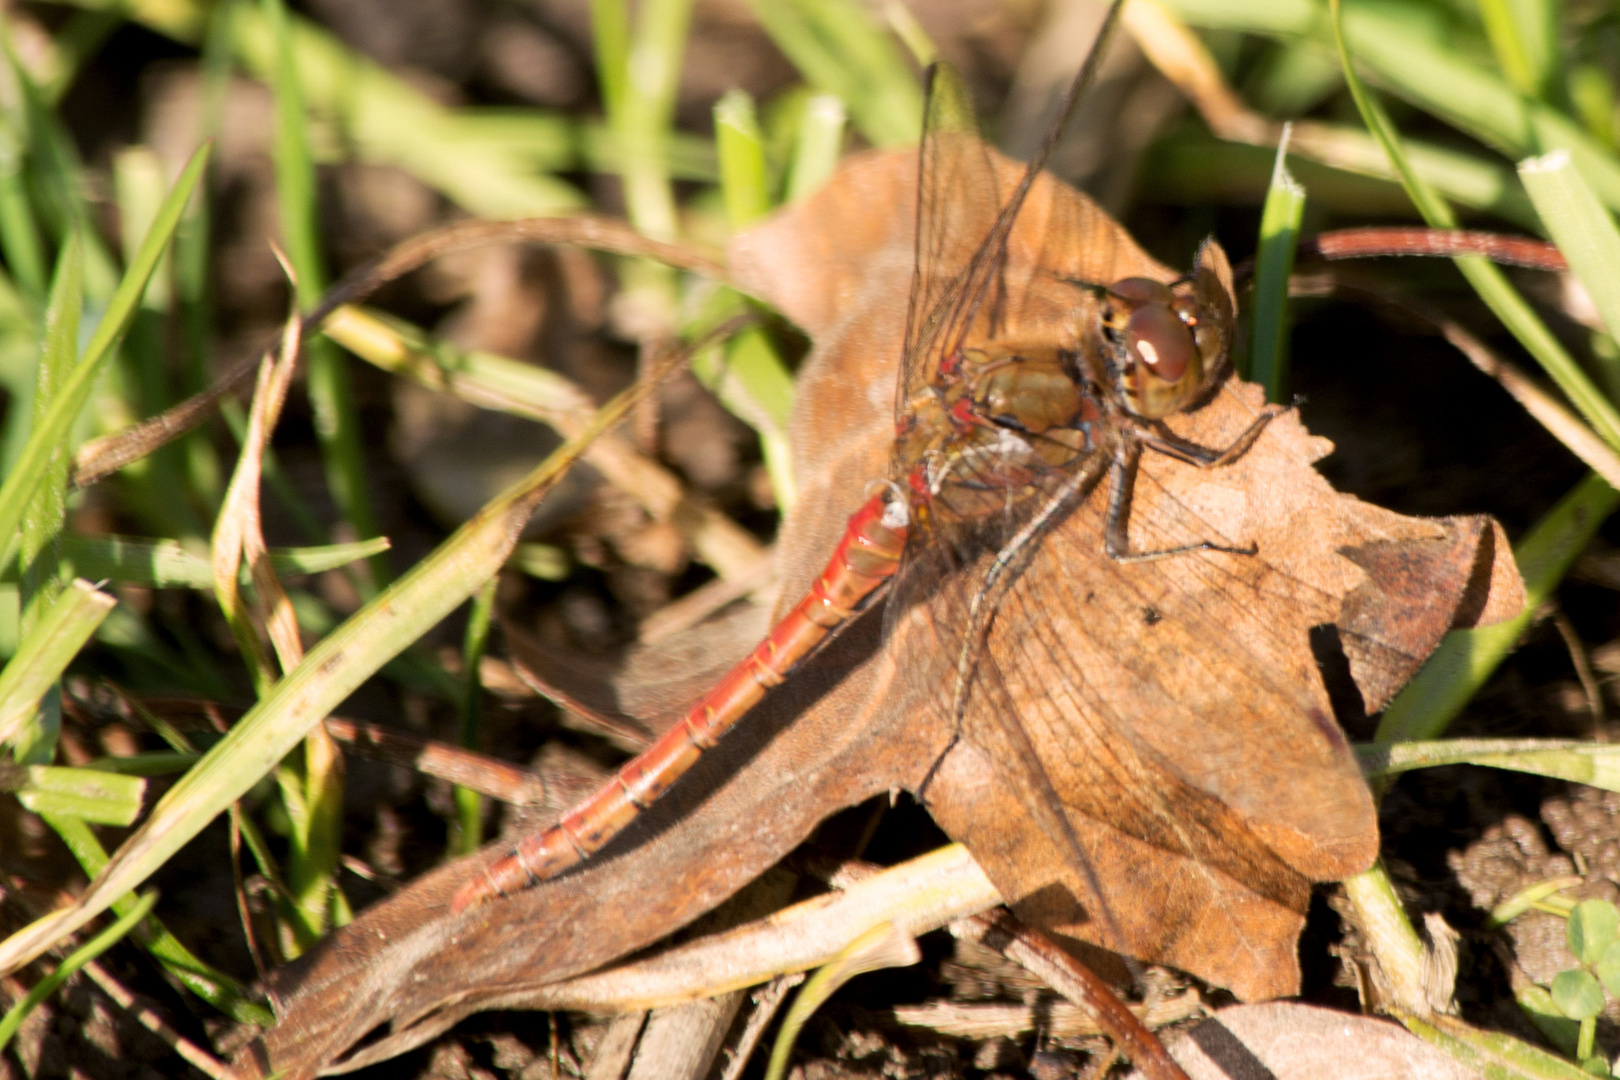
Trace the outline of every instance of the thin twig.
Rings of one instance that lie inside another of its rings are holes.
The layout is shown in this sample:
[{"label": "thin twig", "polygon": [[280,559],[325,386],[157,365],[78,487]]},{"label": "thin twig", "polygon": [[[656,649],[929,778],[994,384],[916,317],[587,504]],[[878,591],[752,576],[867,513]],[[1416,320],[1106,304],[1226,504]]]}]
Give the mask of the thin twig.
[{"label": "thin twig", "polygon": [[[304,338],[316,333],[328,315],[343,305],[357,301],[384,285],[445,254],[487,244],[525,242],[580,246],[616,254],[643,256],[708,277],[724,279],[727,272],[718,257],[692,245],[666,243],[646,238],[622,221],[586,216],[570,218],[536,218],[507,221],[461,221],[410,238],[342,279],[300,323]],[[224,398],[246,387],[253,380],[262,356],[273,356],[275,345],[236,360],[208,389],[139,424],[85,443],[75,454],[72,482],[75,487],[87,487],[124,466],[147,455],[202,423]]]},{"label": "thin twig", "polygon": [[753,1008],[735,1044],[729,1051],[730,1055],[721,1076],[721,1080],[737,1080],[747,1066],[762,1036],[791,990],[805,981],[805,974],[801,972],[779,976],[752,994]]},{"label": "thin twig", "polygon": [[993,948],[1043,980],[1059,994],[1091,1014],[1120,1051],[1150,1080],[1189,1080],[1186,1074],[1165,1049],[1162,1043],[1098,976],[1043,933],[1021,922],[1005,908],[957,921],[951,928],[953,932]]},{"label": "thin twig", "polygon": [[544,777],[528,769],[446,742],[423,738],[385,725],[331,716],[325,722],[326,729],[333,738],[364,757],[400,766],[470,789],[494,799],[516,806],[546,806],[555,801]]},{"label": "thin twig", "polygon": [[[1169,1056],[1162,1044],[1101,978],[1038,930],[1023,924],[1004,907],[961,919],[949,925],[952,933],[984,944],[1026,968],[1062,996],[1090,1014],[1101,1028],[1149,1080],[1189,1080],[1183,1070]],[[881,868],[856,859],[832,865],[812,857],[803,862],[805,871],[842,890],[878,872]]]},{"label": "thin twig", "polygon": [[691,628],[726,606],[748,595],[766,590],[775,583],[777,569],[772,552],[767,549],[755,563],[737,576],[729,579],[718,577],[654,612],[638,625],[637,640],[644,645],[663,640]]},{"label": "thin twig", "polygon": [[185,1037],[167,1023],[152,1005],[140,1001],[96,961],[89,961],[82,969],[87,976],[121,1008],[140,1024],[166,1043],[177,1054],[200,1071],[217,1080],[227,1075],[228,1067],[224,1063]]},{"label": "thin twig", "polygon": [[1592,736],[1595,742],[1609,742],[1605,712],[1601,690],[1589,664],[1586,647],[1572,623],[1561,609],[1554,609],[1551,620],[1564,642],[1586,697],[1592,724]]},{"label": "thin twig", "polygon": [[1565,272],[1568,268],[1566,261],[1555,245],[1538,239],[1474,230],[1435,229],[1423,226],[1377,226],[1330,231],[1300,242],[1298,256],[1300,260],[1319,258],[1329,261],[1384,256],[1456,257],[1474,255],[1485,257],[1496,263],[1552,272]]}]

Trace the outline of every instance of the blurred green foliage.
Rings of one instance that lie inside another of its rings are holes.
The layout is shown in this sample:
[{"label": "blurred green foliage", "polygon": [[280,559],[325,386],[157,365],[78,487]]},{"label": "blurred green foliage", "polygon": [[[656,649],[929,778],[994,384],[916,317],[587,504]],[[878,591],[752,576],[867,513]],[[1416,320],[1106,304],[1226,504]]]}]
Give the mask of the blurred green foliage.
[{"label": "blurred green foliage", "polygon": [[[520,107],[447,107],[277,0],[84,0],[65,9],[42,49],[23,51],[14,26],[0,19],[0,375],[7,402],[0,440],[0,535],[9,543],[0,601],[0,749],[22,765],[55,770],[17,787],[93,877],[109,862],[93,828],[136,807],[138,782],[60,764],[56,736],[64,670],[143,690],[218,699],[251,687],[247,672],[177,613],[211,603],[208,547],[232,453],[220,431],[196,434],[127,467],[103,485],[119,520],[145,536],[79,537],[68,528],[82,497],[67,485],[74,448],[167,408],[207,384],[214,317],[208,259],[219,192],[206,141],[221,129],[225,80],[239,74],[274,89],[278,229],[307,311],[335,269],[320,226],[321,166],[344,161],[401,168],[468,215],[493,218],[590,212],[594,190],[580,174],[614,174],[635,227],[663,241],[718,238],[814,191],[850,147],[902,145],[917,139],[923,89],[914,59],[932,48],[913,23],[858,0],[754,0],[750,8],[802,79],[763,103],[735,90],[716,103],[712,131],[677,128],[675,106],[692,0],[592,0],[598,111],[580,114]],[[1492,226],[1598,239],[1570,263],[1607,316],[1620,309],[1616,84],[1620,81],[1620,14],[1610,5],[1539,0],[1346,0],[1341,9],[1322,0],[1165,0],[1165,7],[1199,30],[1251,109],[1273,121],[1307,116],[1342,136],[1333,155],[1296,145],[1286,163],[1190,120],[1148,148],[1137,188],[1145,196],[1179,202],[1259,204],[1273,178],[1294,176],[1324,210]],[[457,704],[468,746],[480,730],[477,678],[454,678],[410,650],[445,612],[477,596],[461,659],[471,672],[484,654],[495,591],[435,563],[449,547],[407,569],[382,550],[347,366],[356,360],[320,338],[309,343],[308,389],[337,523],[323,534],[268,458],[265,476],[314,547],[274,553],[283,574],[351,567],[350,582],[368,605],[344,623],[325,598],[294,587],[291,602],[318,643],[226,739],[205,752],[174,736],[163,769],[196,763],[171,793],[170,853],[237,798],[257,789],[238,822],[266,880],[286,883],[278,909],[295,952],[347,914],[337,885],[342,791],[275,729],[295,712],[290,688],[341,634],[368,641],[366,657],[343,675],[356,685],[379,669]],[[130,146],[105,167],[83,161],[58,108],[64,94],[124,20],[197,50],[204,91],[190,161],[171,183],[154,147]],[[786,433],[794,384],[777,335],[758,327],[696,356],[694,371],[758,436],[779,507],[795,497]],[[1472,260],[1462,270],[1605,442],[1620,450],[1612,342],[1572,356],[1495,269]],[[1386,717],[1381,739],[1434,738],[1514,646],[1531,613],[1504,629],[1456,632]],[[697,333],[752,307],[750,300],[643,259],[619,261],[621,288],[648,312],[649,340]],[[102,905],[147,928],[141,944],[199,998],[241,1020],[267,1016],[236,982],[193,957],[133,892],[166,854],[124,872]],[[1518,549],[1535,598],[1546,598],[1618,498],[1594,479],[1579,486]],[[1266,218],[1275,256],[1253,338],[1275,400],[1287,400],[1283,294],[1300,207],[1280,206]],[[194,593],[190,608],[121,604],[76,578]],[[401,574],[400,589],[420,606],[406,628],[380,631],[379,591]],[[1566,1015],[1588,1020],[1591,988],[1574,976],[1549,991]],[[298,828],[283,872],[254,817]],[[480,838],[479,803],[460,798],[457,851]],[[1521,160],[1557,153],[1557,170],[1514,171]],[[283,768],[280,805],[266,806],[264,778]],[[1611,992],[1608,960],[1577,951]],[[242,411],[226,406],[228,435],[242,439]],[[29,956],[73,927],[30,938]]]}]

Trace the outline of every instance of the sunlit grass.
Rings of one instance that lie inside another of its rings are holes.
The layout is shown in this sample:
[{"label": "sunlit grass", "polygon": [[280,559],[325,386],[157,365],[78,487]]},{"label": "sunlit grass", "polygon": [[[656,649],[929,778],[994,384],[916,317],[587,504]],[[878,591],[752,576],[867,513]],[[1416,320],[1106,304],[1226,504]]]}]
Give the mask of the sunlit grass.
[{"label": "sunlit grass", "polygon": [[[105,178],[81,159],[56,107],[68,82],[97,46],[89,23],[66,22],[43,73],[24,65],[9,29],[1,36],[8,85],[0,104],[0,379],[8,392],[0,504],[8,567],[0,577],[0,743],[17,762],[51,770],[13,789],[52,826],[94,882],[79,901],[0,944],[0,971],[42,954],[109,908],[122,918],[93,947],[145,920],[144,947],[201,999],[240,1020],[267,1016],[240,986],[195,959],[135,892],[190,839],[271,775],[295,829],[282,867],[248,811],[238,821],[259,871],[293,898],[285,954],[307,947],[347,912],[337,881],[342,791],[318,724],[348,693],[378,674],[428,687],[459,710],[463,745],[480,740],[480,665],[494,612],[493,574],[512,557],[518,518],[560,467],[535,473],[413,566],[398,564],[379,533],[347,366],[356,356],[396,377],[562,429],[573,454],[629,401],[582,421],[578,388],[502,356],[453,350],[423,328],[348,307],[307,347],[308,387],[338,534],[329,536],[267,453],[263,479],[311,547],[269,552],[278,575],[347,568],[365,606],[347,616],[294,589],[295,608],[322,615],[306,656],[255,671],[203,644],[192,628],[158,623],[78,579],[213,594],[206,547],[233,464],[206,435],[193,434],[106,481],[145,537],[85,537],[67,533],[71,452],[87,435],[145,418],[202,389],[211,367],[209,249],[215,200],[203,136],[218,129],[226,80],[237,71],[274,89],[278,224],[304,310],[314,306],[332,275],[320,228],[319,166],[346,159],[403,169],[462,212],[491,219],[592,210],[580,171],[615,173],[635,228],[669,242],[737,231],[816,190],[849,149],[914,141],[923,98],[914,57],[933,48],[915,27],[856,0],[755,0],[751,9],[803,79],[776,100],[756,102],[738,90],[716,103],[713,133],[677,129],[674,104],[693,11],[691,0],[592,0],[599,113],[445,107],[276,0],[84,2],[106,34],[123,17],[199,51],[204,74],[198,148],[172,185],[150,147],[124,151]],[[1612,332],[1620,315],[1620,242],[1611,213],[1620,205],[1614,85],[1575,27],[1558,28],[1554,4],[1387,5],[1319,0],[1164,0],[1192,26],[1231,35],[1260,59],[1239,84],[1268,122],[1336,104],[1332,122],[1292,149],[1292,165],[1316,204],[1341,212],[1375,207],[1449,226],[1463,210],[1488,226],[1538,229],[1559,242]],[[92,827],[137,811],[140,764],[122,785],[58,764],[59,678],[97,637],[182,689],[205,695],[258,682],[258,703],[212,746],[175,745],[160,767],[187,770],[110,858]],[[1260,147],[1228,141],[1193,123],[1149,154],[1141,189],[1195,202],[1268,199],[1262,226],[1249,363],[1274,400],[1287,400],[1286,284],[1304,196]],[[1595,477],[1578,485],[1516,548],[1533,604],[1502,627],[1454,632],[1384,716],[1380,741],[1434,740],[1501,663],[1620,497]],[[777,507],[791,507],[796,494],[787,435],[794,380],[775,335],[756,326],[696,354],[692,370],[758,437]],[[1573,356],[1499,271],[1476,260],[1459,263],[1466,277],[1602,440],[1620,449],[1615,352]],[[650,363],[662,341],[701,332],[750,309],[751,301],[647,259],[622,257],[617,268],[649,331],[638,343]],[[458,680],[412,650],[439,622],[472,599]],[[455,853],[471,851],[483,836],[481,799],[457,793]],[[741,562],[688,533],[681,539],[722,577],[741,574]],[[108,236],[85,192],[109,188],[124,233]],[[240,447],[247,413],[234,401],[221,410]],[[631,491],[654,513],[668,494]],[[1398,126],[1379,95],[1402,102]]]}]

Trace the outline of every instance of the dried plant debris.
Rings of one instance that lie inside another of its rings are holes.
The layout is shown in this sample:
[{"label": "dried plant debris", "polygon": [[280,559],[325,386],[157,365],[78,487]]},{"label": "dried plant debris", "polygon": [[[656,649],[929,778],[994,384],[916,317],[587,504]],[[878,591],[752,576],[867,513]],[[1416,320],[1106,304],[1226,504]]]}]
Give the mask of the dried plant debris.
[{"label": "dried plant debris", "polygon": [[[626,54],[655,45],[640,13],[684,7],[613,0],[311,0],[290,5],[304,110],[280,115],[269,4],[9,5],[5,36],[37,94],[0,68],[6,168],[0,175],[0,481],[27,433],[50,289],[73,222],[89,237],[84,323],[94,322],[168,184],[205,136],[215,136],[205,184],[63,453],[94,475],[56,511],[71,539],[164,541],[107,579],[118,605],[63,678],[52,766],[143,771],[146,813],[262,696],[205,578],[217,507],[237,459],[248,397],[188,413],[191,434],[135,461],[132,425],[161,419],[232,368],[249,373],[288,312],[288,280],[272,246],[314,236],[301,276],[336,280],[413,236],[527,219],[641,243],[613,254],[523,240],[450,251],[387,283],[328,329],[346,364],[347,400],[334,405],[317,360],[296,378],[263,463],[262,540],[271,555],[385,535],[384,554],[306,572],[276,568],[299,626],[279,643],[313,648],[590,417],[736,285],[773,304],[757,328],[784,373],[774,453],[757,405],[716,391],[736,352],[668,379],[544,500],[500,575],[480,680],[463,671],[465,604],[353,692],[327,726],[344,764],[329,810],[332,863],[311,871],[335,900],[303,942],[291,930],[299,852],[312,851],[298,794],[305,751],[261,768],[236,805],[245,833],[218,817],[151,876],[164,929],[240,987],[247,1014],[279,1004],[279,1030],[191,991],[133,934],[32,1012],[0,1057],[0,1080],[197,1077],[261,1050],[302,1077],[363,1046],[413,1046],[367,1075],[493,1080],[603,1077],[636,1020],[523,1010],[501,997],[657,948],[781,862],[837,808],[925,787],[925,801],[858,831],[890,866],[960,838],[1020,915],[1078,941],[1090,932],[1050,874],[1067,857],[991,761],[918,694],[950,677],[930,635],[858,625],[757,718],[762,722],[615,857],[472,927],[447,916],[460,853],[545,828],[666,727],[815,578],[866,481],[883,479],[911,264],[921,51],[953,61],[1012,158],[1027,158],[1104,5],[954,0],[698,0],[664,67],[672,79],[649,142],[671,221],[650,221],[614,97],[611,14],[628,12]],[[1221,584],[1182,560],[1122,571],[1099,556],[1100,498],[1063,527],[986,634],[1002,675],[981,690],[1023,700],[1062,682],[1078,704],[1036,733],[1045,769],[1072,796],[1096,787],[1070,768],[1072,747],[1142,749],[1120,794],[1073,811],[1131,941],[1175,969],[1143,963],[1128,1002],[1153,1030],[1181,1031],[1227,1000],[1218,983],[1257,998],[1298,988],[1301,927],[1307,997],[1354,1009],[1322,972],[1337,925],[1309,889],[1382,855],[1416,924],[1458,948],[1435,965],[1467,1019],[1536,1039],[1512,992],[1568,968],[1562,919],[1534,910],[1493,929],[1487,912],[1530,884],[1569,875],[1568,898],[1620,898],[1620,798],[1540,783],[1528,800],[1478,776],[1441,809],[1453,772],[1403,778],[1378,820],[1328,715],[1306,634],[1337,625],[1364,739],[1380,707],[1451,625],[1480,551],[1499,562],[1584,466],[1446,346],[1335,299],[1293,305],[1296,408],[1239,464],[1189,479],[1179,462],[1148,465],[1131,528],[1257,538],[1262,552]],[[1297,115],[1293,156],[1324,229],[1411,212],[1397,185],[1370,175],[1336,68],[1261,30],[1173,26],[1157,41],[1129,25],[1054,162],[1121,222],[1043,178],[1013,238],[1015,273],[1038,269],[1006,314],[1054,341],[1083,298],[1122,274],[1172,278],[1212,232],[1237,262],[1250,254],[1280,120]],[[1085,1014],[994,950],[940,933],[922,936],[923,964],[852,982],[804,1029],[796,1077],[1098,1077],[1121,1068]],[[1620,533],[1611,527],[1582,561],[1529,642],[1463,718],[1473,735],[1588,735],[1620,669]],[[0,789],[0,938],[83,896],[91,875],[48,820]],[[752,94],[770,219],[727,218],[714,104],[728,90]],[[1467,130],[1421,107],[1401,110],[1401,126],[1512,193],[1512,133]],[[1384,262],[1371,276],[1514,352],[1444,265]],[[767,1009],[739,1008],[711,1075],[757,1080],[794,976]],[[1620,81],[1614,26],[1568,4],[1562,42],[1573,78]],[[871,44],[841,86],[780,12],[835,13]],[[1601,322],[1566,274],[1532,292],[1583,362],[1606,356]],[[1265,407],[1259,390],[1234,380],[1173,430],[1212,439]],[[1527,204],[1446,189],[1490,230],[1538,231]],[[13,565],[0,574],[0,651],[12,651],[31,586]],[[0,981],[0,1012],[21,998],[98,924]],[[1445,37],[1486,70],[1492,46],[1466,5],[1449,5]],[[1190,808],[1205,833],[1188,853],[1154,830]],[[1261,947],[1250,964],[1220,935],[1184,941],[1224,920]],[[671,267],[651,267],[638,232],[670,238]],[[1154,741],[1137,719],[1175,715],[1185,736]],[[1360,147],[1356,174],[1322,164],[1321,148]],[[1429,816],[1400,821],[1414,789],[1438,794]],[[805,135],[837,112],[819,167]],[[1336,949],[1364,970],[1361,939],[1350,926]],[[83,826],[111,853],[126,829]]]},{"label": "dried plant debris", "polygon": [[[1581,882],[1559,894],[1571,899],[1620,901],[1620,794],[1572,784],[1567,795],[1548,798],[1542,805],[1539,823],[1514,814],[1487,829],[1481,839],[1447,859],[1478,908],[1489,911],[1532,886],[1568,877]],[[1516,917],[1505,926],[1516,970],[1532,982],[1547,984],[1559,972],[1576,965],[1565,940],[1565,919],[1534,909]]]}]

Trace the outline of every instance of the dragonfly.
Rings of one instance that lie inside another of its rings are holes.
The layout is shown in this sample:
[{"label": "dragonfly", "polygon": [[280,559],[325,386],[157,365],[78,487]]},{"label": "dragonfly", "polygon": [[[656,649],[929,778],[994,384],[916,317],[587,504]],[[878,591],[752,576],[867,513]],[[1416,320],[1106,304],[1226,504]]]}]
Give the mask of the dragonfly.
[{"label": "dragonfly", "polygon": [[[1009,299],[1004,267],[1013,224],[1095,73],[1122,4],[1116,1],[1044,140],[1011,190],[1005,193],[960,76],[941,62],[930,67],[919,173],[915,267],[895,403],[896,432],[889,474],[853,514],[819,578],[755,649],[687,710],[661,738],[552,826],[521,839],[453,895],[452,909],[459,913],[562,874],[600,853],[798,667],[886,593],[889,627],[943,578],[990,562],[954,620],[955,673],[944,705],[961,725],[981,672],[980,648],[996,609],[1045,535],[1100,487],[1106,487],[1107,506],[1101,543],[1108,559],[1128,563],[1209,553],[1248,557],[1256,548],[1202,538],[1150,551],[1133,549],[1129,535],[1131,497],[1139,462],[1149,450],[1199,468],[1217,468],[1243,455],[1280,410],[1264,410],[1227,447],[1204,447],[1177,437],[1162,421],[1208,399],[1229,371],[1235,308],[1230,266],[1213,238],[1199,248],[1191,274],[1172,282],[1136,276],[1113,282],[1077,282],[1076,346],[1008,334],[1002,317]],[[1060,813],[1043,813],[1048,831],[1067,832]],[[1027,737],[1014,735],[1032,769],[1040,771]]]}]

